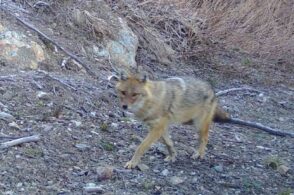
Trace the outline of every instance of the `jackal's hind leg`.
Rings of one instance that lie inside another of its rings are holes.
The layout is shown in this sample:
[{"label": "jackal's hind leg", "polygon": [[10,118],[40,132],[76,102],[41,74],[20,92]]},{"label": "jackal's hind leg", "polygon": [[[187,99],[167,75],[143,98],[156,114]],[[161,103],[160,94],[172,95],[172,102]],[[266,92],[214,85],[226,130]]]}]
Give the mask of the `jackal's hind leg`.
[{"label": "jackal's hind leg", "polygon": [[203,159],[205,154],[206,147],[208,142],[209,130],[210,125],[212,121],[212,116],[211,114],[207,114],[207,115],[203,117],[200,121],[198,119],[199,132],[199,140],[200,144],[198,150],[192,156],[193,159],[197,159],[198,158]]}]

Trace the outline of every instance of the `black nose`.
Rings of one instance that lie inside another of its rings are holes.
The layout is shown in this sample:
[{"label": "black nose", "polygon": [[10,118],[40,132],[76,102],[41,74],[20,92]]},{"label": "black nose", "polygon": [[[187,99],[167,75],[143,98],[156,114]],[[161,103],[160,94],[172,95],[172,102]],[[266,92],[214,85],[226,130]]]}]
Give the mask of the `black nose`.
[{"label": "black nose", "polygon": [[122,108],[125,110],[127,110],[128,106],[127,105],[123,105]]}]

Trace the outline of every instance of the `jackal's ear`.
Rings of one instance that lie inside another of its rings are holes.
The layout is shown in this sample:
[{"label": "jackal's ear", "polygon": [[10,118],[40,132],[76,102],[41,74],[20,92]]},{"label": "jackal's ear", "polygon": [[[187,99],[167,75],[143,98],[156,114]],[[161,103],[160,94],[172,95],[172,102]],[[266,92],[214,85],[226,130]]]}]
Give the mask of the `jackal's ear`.
[{"label": "jackal's ear", "polygon": [[141,73],[140,77],[140,81],[143,83],[144,83],[148,80],[148,76],[146,72],[142,72],[144,73]]},{"label": "jackal's ear", "polygon": [[119,77],[116,75],[111,75],[108,77],[108,81],[112,83],[112,82],[116,82],[119,81]]},{"label": "jackal's ear", "polygon": [[125,70],[121,70],[120,73],[120,80],[124,81],[128,79],[128,74]]}]

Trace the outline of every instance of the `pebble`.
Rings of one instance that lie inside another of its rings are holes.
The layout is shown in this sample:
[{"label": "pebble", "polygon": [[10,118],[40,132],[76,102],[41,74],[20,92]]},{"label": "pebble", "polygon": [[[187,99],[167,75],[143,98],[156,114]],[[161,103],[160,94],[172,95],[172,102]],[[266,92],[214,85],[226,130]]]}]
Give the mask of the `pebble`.
[{"label": "pebble", "polygon": [[193,177],[191,181],[192,184],[194,184],[198,183],[198,177]]},{"label": "pebble", "polygon": [[284,165],[280,165],[279,167],[278,165],[277,171],[282,175],[286,175],[287,173],[290,169],[290,168]]},{"label": "pebble", "polygon": [[8,124],[10,128],[11,127],[19,130],[20,128],[16,122],[12,122]]},{"label": "pebble", "polygon": [[214,166],[213,169],[217,172],[223,172],[223,166],[221,165],[216,165],[218,166]]},{"label": "pebble", "polygon": [[176,176],[174,176],[170,178],[170,183],[173,185],[178,185],[184,182],[184,179]]},{"label": "pebble", "polygon": [[145,164],[139,164],[138,166],[139,170],[143,172],[149,170],[149,167]]},{"label": "pebble", "polygon": [[81,126],[82,122],[81,121],[71,120],[71,122],[75,124],[76,128],[77,127]]},{"label": "pebble", "polygon": [[191,177],[192,176],[195,176],[196,174],[196,172],[190,172]]},{"label": "pebble", "polygon": [[38,91],[40,92],[37,92],[37,98],[44,100],[46,100],[50,99],[50,95],[47,93],[42,91]]},{"label": "pebble", "polygon": [[87,183],[85,187],[84,186],[84,191],[90,193],[95,193],[93,192],[98,193],[103,193],[103,190],[101,186],[98,186],[94,183]]},{"label": "pebble", "polygon": [[74,146],[80,150],[80,151],[84,151],[90,148],[90,146],[86,144],[80,143],[81,144],[77,144]]},{"label": "pebble", "polygon": [[164,169],[161,173],[161,175],[166,176],[170,173],[169,172],[167,169]]},{"label": "pebble", "polygon": [[118,124],[116,123],[111,123],[111,127],[116,128],[118,128]]},{"label": "pebble", "polygon": [[100,181],[110,179],[113,175],[113,168],[111,167],[105,167],[101,166],[96,168],[97,180]]}]

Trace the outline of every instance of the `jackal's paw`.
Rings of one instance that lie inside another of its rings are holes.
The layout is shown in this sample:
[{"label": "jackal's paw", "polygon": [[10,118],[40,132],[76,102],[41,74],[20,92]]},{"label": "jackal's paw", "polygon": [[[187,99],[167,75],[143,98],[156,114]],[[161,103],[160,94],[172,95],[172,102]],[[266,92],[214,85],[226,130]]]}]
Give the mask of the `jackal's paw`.
[{"label": "jackal's paw", "polygon": [[163,160],[166,162],[175,162],[176,160],[176,155],[171,155],[173,156],[169,155]]},{"label": "jackal's paw", "polygon": [[204,158],[204,153],[202,152],[197,151],[195,152],[194,153],[191,157],[193,160],[194,158],[194,160],[199,158],[202,159]]},{"label": "jackal's paw", "polygon": [[128,162],[127,162],[125,166],[124,167],[124,168],[131,169],[135,168],[138,164],[140,162],[137,162],[132,160]]},{"label": "jackal's paw", "polygon": [[175,162],[176,158],[175,160],[175,156],[167,156],[164,160],[164,161],[169,162]]}]

